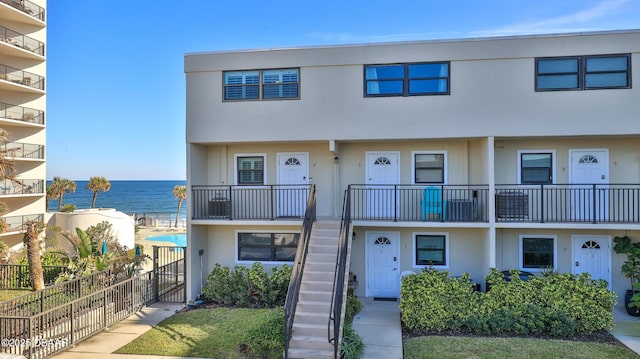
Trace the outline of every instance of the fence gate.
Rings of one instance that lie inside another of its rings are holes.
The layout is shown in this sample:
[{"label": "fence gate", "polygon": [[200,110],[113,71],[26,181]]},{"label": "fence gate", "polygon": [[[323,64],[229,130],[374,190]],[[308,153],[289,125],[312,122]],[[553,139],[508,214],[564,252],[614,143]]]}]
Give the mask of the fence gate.
[{"label": "fence gate", "polygon": [[186,302],[186,277],[187,273],[186,260],[186,247],[170,246],[153,246],[154,297],[155,301],[182,303]]}]

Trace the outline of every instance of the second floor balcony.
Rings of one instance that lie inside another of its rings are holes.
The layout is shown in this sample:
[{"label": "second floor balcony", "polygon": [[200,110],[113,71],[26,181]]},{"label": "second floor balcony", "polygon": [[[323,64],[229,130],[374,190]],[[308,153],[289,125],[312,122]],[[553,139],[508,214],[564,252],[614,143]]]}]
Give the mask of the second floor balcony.
[{"label": "second floor balcony", "polygon": [[[351,220],[407,222],[474,223],[490,223],[490,199],[493,198],[494,222],[500,223],[640,224],[640,184],[566,184],[538,185],[498,184],[492,193],[487,185],[415,185],[391,184],[387,185],[350,185],[348,189],[351,193]],[[304,204],[309,192],[309,186],[283,186],[273,185],[256,187],[238,186],[193,186],[193,219],[256,219],[271,220],[283,218],[301,218],[304,214]]]},{"label": "second floor balcony", "polygon": [[41,21],[45,21],[45,10],[40,6],[30,1],[26,0],[0,0],[1,2],[6,4],[32,17]]},{"label": "second floor balcony", "polygon": [[24,232],[26,231],[26,224],[32,221],[43,222],[44,218],[43,214],[31,214],[33,215],[13,216],[8,216],[0,217],[0,221],[4,222],[5,230],[2,234],[8,235],[13,234]]}]

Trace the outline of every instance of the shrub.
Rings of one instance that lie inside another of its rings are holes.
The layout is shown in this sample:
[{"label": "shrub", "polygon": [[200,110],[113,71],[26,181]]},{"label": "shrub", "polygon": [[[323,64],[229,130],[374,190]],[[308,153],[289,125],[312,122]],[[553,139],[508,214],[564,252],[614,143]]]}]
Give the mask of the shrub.
[{"label": "shrub", "polygon": [[279,308],[275,310],[270,310],[268,314],[255,326],[250,329],[246,334],[245,341],[253,353],[262,357],[276,358],[281,357],[284,350],[285,325],[283,308]]},{"label": "shrub", "polygon": [[426,270],[421,275],[408,277],[403,280],[400,308],[405,326],[411,330],[444,331],[454,329],[466,329],[479,334],[503,334],[532,335],[539,334],[568,337],[578,333],[591,333],[611,327],[613,320],[612,314],[615,303],[615,293],[608,290],[606,282],[601,280],[593,280],[587,273],[577,276],[569,274],[548,273],[541,277],[534,276],[524,281],[514,271],[509,282],[505,280],[503,275],[494,268],[486,278],[491,289],[488,293],[469,292],[468,276],[464,275],[460,278],[450,278],[447,271]]},{"label": "shrub", "polygon": [[341,358],[350,359],[356,359],[361,358],[362,354],[364,350],[364,343],[362,337],[353,329],[351,323],[347,324],[345,319],[345,323],[343,329],[343,340],[341,346]]},{"label": "shrub", "polygon": [[268,275],[261,263],[255,262],[251,268],[237,266],[232,270],[217,263],[207,278],[207,283],[202,292],[203,297],[217,304],[245,307],[272,307],[284,305],[291,271],[290,266],[284,265],[273,269],[271,275]]}]

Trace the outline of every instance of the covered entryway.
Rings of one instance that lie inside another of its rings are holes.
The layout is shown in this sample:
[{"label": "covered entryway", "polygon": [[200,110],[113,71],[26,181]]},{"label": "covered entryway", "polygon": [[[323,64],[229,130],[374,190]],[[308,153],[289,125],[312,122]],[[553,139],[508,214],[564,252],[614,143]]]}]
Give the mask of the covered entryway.
[{"label": "covered entryway", "polygon": [[593,279],[602,279],[607,281],[610,289],[611,287],[611,237],[599,235],[572,235],[572,244],[573,250],[572,254],[573,264],[573,274],[577,274],[585,272],[590,273]]},{"label": "covered entryway", "polygon": [[367,189],[367,201],[366,205],[368,218],[373,219],[389,219],[399,215],[396,211],[398,200],[393,186],[384,186],[398,184],[400,179],[399,152],[366,152],[366,184],[370,185]]},{"label": "covered entryway", "polygon": [[366,245],[365,252],[367,272],[366,279],[366,296],[371,297],[397,298],[399,293],[399,246],[400,236],[399,232],[366,232]]},{"label": "covered entryway", "polygon": [[608,218],[608,190],[606,185],[609,183],[609,162],[608,149],[569,149],[570,165],[570,182],[572,185],[571,194],[571,218],[578,221],[606,221]]},{"label": "covered entryway", "polygon": [[298,217],[303,215],[306,208],[306,203],[309,193],[309,153],[277,153],[277,159],[278,163],[277,182],[280,186],[277,191],[277,213],[278,217]]}]

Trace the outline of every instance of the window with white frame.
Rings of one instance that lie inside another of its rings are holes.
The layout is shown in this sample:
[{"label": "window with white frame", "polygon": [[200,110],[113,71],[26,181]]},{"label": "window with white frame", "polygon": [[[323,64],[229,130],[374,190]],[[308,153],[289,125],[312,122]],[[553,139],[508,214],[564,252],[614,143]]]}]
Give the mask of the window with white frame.
[{"label": "window with white frame", "polygon": [[446,152],[416,152],[412,152],[413,182],[415,184],[442,184],[446,182]]},{"label": "window with white frame", "polygon": [[413,266],[416,267],[432,266],[438,268],[448,268],[449,264],[449,239],[447,233],[414,233],[413,248]]},{"label": "window with white frame", "polygon": [[299,69],[293,68],[291,69],[274,69],[239,71],[230,71],[224,72],[224,100],[228,101],[237,100],[262,100],[285,99],[299,99]]},{"label": "window with white frame", "polygon": [[275,262],[290,262],[294,261],[299,240],[299,233],[265,233],[243,232],[237,232],[237,256],[236,260],[239,262],[246,261]]},{"label": "window with white frame", "polygon": [[534,271],[540,271],[548,269],[553,269],[557,268],[557,236],[535,235],[520,235],[519,240],[519,262],[521,270]]},{"label": "window with white frame", "polygon": [[518,151],[518,160],[519,184],[552,184],[554,179],[555,165],[555,151],[551,150],[529,150],[525,151]]},{"label": "window with white frame", "polygon": [[246,155],[236,155],[236,183],[239,185],[265,185],[265,155],[261,154],[248,154]]}]

